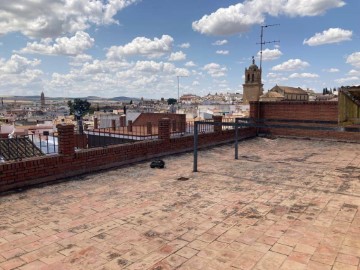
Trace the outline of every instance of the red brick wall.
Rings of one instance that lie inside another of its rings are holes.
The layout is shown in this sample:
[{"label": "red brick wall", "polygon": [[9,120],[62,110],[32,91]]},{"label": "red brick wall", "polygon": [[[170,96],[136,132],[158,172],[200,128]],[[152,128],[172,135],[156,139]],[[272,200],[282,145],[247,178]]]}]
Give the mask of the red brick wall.
[{"label": "red brick wall", "polygon": [[258,116],[258,107],[260,103],[260,111],[259,118],[272,119],[281,119],[304,120],[334,121],[338,121],[338,102],[287,102],[282,101],[280,102],[250,102],[250,117],[257,118]]},{"label": "red brick wall", "polygon": [[[106,148],[97,148],[84,150],[66,155],[49,156],[33,158],[20,161],[7,162],[0,165],[0,192],[40,183],[54,181],[68,177],[96,171],[140,161],[148,160],[153,158],[193,150],[193,136],[186,136],[167,140],[158,140],[138,142],[126,144],[110,146]],[[234,130],[227,130],[217,133],[199,134],[199,146],[202,147],[229,142],[234,140]],[[254,129],[240,129],[239,137],[243,138],[254,137],[255,133]],[[190,172],[193,168],[188,168]]]},{"label": "red brick wall", "polygon": [[141,113],[138,118],[134,121],[133,125],[136,126],[146,126],[148,122],[151,122],[154,126],[158,125],[159,120],[163,118],[168,118],[171,120],[176,120],[177,123],[183,123],[183,125],[186,121],[186,115],[184,114],[161,113]]},{"label": "red brick wall", "polygon": [[316,138],[334,140],[345,141],[349,141],[360,142],[360,132],[347,132],[327,131],[315,130],[293,129],[289,129],[271,128],[273,129],[268,129],[272,135],[279,136],[295,137],[312,138]]},{"label": "red brick wall", "polygon": [[[285,102],[250,102],[250,117],[255,118],[265,119],[278,119],[301,120],[332,121],[338,122],[338,103],[326,101],[320,102]],[[279,136],[285,136],[302,137],[352,141],[356,141],[360,142],[360,132],[347,132],[327,131],[303,129],[269,128],[266,129],[262,128],[259,133],[264,132]],[[305,123],[287,123],[281,122],[277,123],[273,122],[267,124],[293,125],[321,127],[319,126],[328,127],[337,127],[337,124],[329,124],[325,125]],[[260,107],[260,111],[258,111],[259,105]]]}]

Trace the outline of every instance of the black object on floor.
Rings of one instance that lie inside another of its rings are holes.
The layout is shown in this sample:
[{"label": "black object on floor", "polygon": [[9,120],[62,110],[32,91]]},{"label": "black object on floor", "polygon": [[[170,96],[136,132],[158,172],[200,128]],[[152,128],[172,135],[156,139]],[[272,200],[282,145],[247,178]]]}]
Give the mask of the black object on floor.
[{"label": "black object on floor", "polygon": [[150,167],[153,168],[164,168],[165,164],[166,163],[162,160],[155,160],[151,162]]}]

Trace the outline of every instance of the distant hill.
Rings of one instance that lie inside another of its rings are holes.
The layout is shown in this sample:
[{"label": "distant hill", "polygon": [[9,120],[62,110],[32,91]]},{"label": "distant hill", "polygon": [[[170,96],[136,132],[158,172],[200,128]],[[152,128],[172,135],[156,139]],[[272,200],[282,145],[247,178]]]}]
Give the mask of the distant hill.
[{"label": "distant hill", "polygon": [[[130,100],[135,101],[140,101],[140,99],[138,98],[122,96],[110,98],[107,98],[95,96],[89,96],[85,97],[75,97],[70,99],[74,99],[75,98],[86,99],[90,101],[93,100],[116,101],[120,101],[129,102]],[[31,101],[40,101],[40,95],[32,96],[3,96],[4,100],[14,99],[18,100]],[[58,97],[49,97],[45,96],[45,99],[54,100],[59,100],[68,99],[70,98]]]},{"label": "distant hill", "polygon": [[132,97],[119,96],[119,97],[110,98],[111,100],[122,101],[129,101],[131,100],[136,101],[140,101],[140,99],[138,98],[132,98],[134,97],[130,98]]}]

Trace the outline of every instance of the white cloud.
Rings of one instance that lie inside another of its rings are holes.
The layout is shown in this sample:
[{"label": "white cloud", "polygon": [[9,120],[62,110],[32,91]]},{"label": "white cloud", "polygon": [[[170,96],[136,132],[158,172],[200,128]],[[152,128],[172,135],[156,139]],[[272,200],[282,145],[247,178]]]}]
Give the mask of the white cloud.
[{"label": "white cloud", "polygon": [[172,53],[171,54],[169,57],[169,61],[181,61],[186,59],[186,54],[181,51]]},{"label": "white cloud", "polygon": [[4,61],[4,59],[0,59],[0,71],[1,73],[10,74],[20,74],[29,69],[39,65],[41,61],[37,59],[31,60],[28,59],[18,55],[16,54],[11,56],[11,57],[8,61]]},{"label": "white cloud", "polygon": [[353,69],[349,71],[347,75],[352,76],[360,76],[360,70],[355,70]]},{"label": "white cloud", "polygon": [[249,1],[245,1],[244,4],[240,3],[235,5],[232,5],[227,8],[220,8],[215,12],[209,15],[205,15],[199,20],[192,23],[193,30],[197,31],[203,34],[212,35],[229,35],[248,31],[251,26],[255,24],[259,24],[264,22],[264,16],[261,11],[253,8],[249,5]]},{"label": "white cloud", "polygon": [[[273,73],[271,72],[267,74],[266,77],[269,78],[268,82],[271,83],[278,84],[280,82],[289,80],[288,79],[288,77],[286,77],[281,73]],[[265,82],[265,80],[262,81]]]},{"label": "white cloud", "polygon": [[227,69],[226,67],[221,67],[219,64],[215,63],[211,63],[206,65],[203,67],[203,70],[207,71],[207,72],[210,76],[215,78],[220,77],[222,77],[226,75]]},{"label": "white cloud", "polygon": [[82,31],[88,28],[92,25],[104,25],[118,23],[114,17],[119,11],[132,4],[139,2],[141,0],[50,0],[39,0],[35,1],[2,1],[0,13],[0,34],[4,34],[12,32],[20,32],[26,36],[39,38],[56,37],[69,33],[75,33],[78,31]]},{"label": "white cloud", "polygon": [[[329,9],[343,7],[346,3],[342,0],[284,0],[280,1],[283,6],[279,12],[292,17],[299,16],[301,17],[306,16],[315,16],[322,15]],[[272,0],[275,1],[277,0]]]},{"label": "white cloud", "polygon": [[291,17],[302,16],[315,16],[323,14],[329,9],[333,8],[342,7],[346,3],[342,0],[247,0],[242,3],[230,6],[226,8],[221,8],[209,15],[205,15],[199,20],[192,23],[192,29],[203,34],[212,35],[230,35],[238,33],[242,33],[248,31],[251,26],[264,23],[266,15],[276,16],[284,14]]},{"label": "white cloud", "polygon": [[345,84],[343,83],[349,84],[358,85],[360,81],[360,77],[356,76],[351,76],[353,77],[348,77],[336,79],[335,82],[341,84]]},{"label": "white cloud", "polygon": [[229,42],[226,40],[218,40],[213,43],[212,44],[212,45],[217,46],[221,46],[226,44]]},{"label": "white cloud", "polygon": [[193,81],[192,84],[193,86],[197,86],[200,85],[199,81]]},{"label": "white cloud", "polygon": [[37,59],[30,60],[16,54],[11,56],[9,60],[0,59],[0,88],[7,89],[7,94],[20,95],[29,93],[35,89],[39,89],[42,78],[43,73],[41,70],[34,68],[40,65],[41,61]]},{"label": "white cloud", "polygon": [[81,71],[82,74],[96,74],[108,72],[110,71],[106,64],[103,61],[95,60],[91,63],[87,62],[84,63],[82,68]]},{"label": "white cloud", "polygon": [[[277,59],[282,55],[282,52],[278,49],[277,48],[272,50],[267,48],[264,50],[263,51],[262,56],[262,60],[265,61],[269,61]],[[260,52],[258,52],[257,55],[260,59]]]},{"label": "white cloud", "polygon": [[173,45],[173,41],[174,41],[172,37],[168,35],[164,35],[160,38],[154,38],[154,40],[149,39],[144,37],[138,37],[133,40],[129,43],[123,46],[112,46],[108,51],[106,56],[110,59],[121,59],[127,56],[140,55],[146,56],[150,58],[155,58],[160,57],[167,53],[171,51]]},{"label": "white cloud", "polygon": [[218,50],[217,49],[216,54],[227,55],[229,54],[229,51],[227,50]]},{"label": "white cloud", "polygon": [[190,48],[190,43],[184,43],[178,46],[181,48],[185,48],[184,49]]},{"label": "white cloud", "polygon": [[92,56],[87,54],[79,54],[73,57],[70,57],[70,62],[68,63],[72,66],[80,66],[87,62],[89,62],[93,60]]},{"label": "white cloud", "polygon": [[326,72],[332,73],[336,73],[340,71],[338,68],[330,68],[328,69],[323,70]]},{"label": "white cloud", "polygon": [[302,69],[309,66],[309,63],[301,60],[299,59],[289,59],[289,60],[273,67],[272,66],[272,70],[277,71],[290,71],[295,70]]},{"label": "white cloud", "polygon": [[80,92],[82,96],[98,94],[100,88],[106,96],[116,96],[120,95],[137,96],[144,96],[153,97],[157,95],[169,96],[168,89],[172,89],[176,83],[176,75],[189,76],[190,72],[185,68],[179,68],[173,63],[152,60],[138,61],[113,61],[110,59],[98,60],[96,59],[91,62],[87,62],[80,66],[73,66],[69,73],[65,74],[54,74],[49,82],[46,83],[46,90],[54,94],[61,89],[60,95],[73,96],[78,96]]},{"label": "white cloud", "polygon": [[[135,65],[134,70],[143,72],[154,73],[154,74],[160,72],[164,71],[164,66],[165,66],[163,62],[147,61],[137,61]],[[175,68],[173,65],[171,67],[172,69]]]},{"label": "white cloud", "polygon": [[339,43],[339,42],[351,40],[352,36],[352,31],[346,30],[339,28],[330,28],[327,30],[325,30],[321,33],[317,33],[312,37],[306,40],[306,38],[302,44],[306,44],[310,46],[315,46],[334,43]]},{"label": "white cloud", "polygon": [[270,78],[276,78],[280,76],[281,75],[277,73],[273,73],[271,72],[267,74],[267,77]]},{"label": "white cloud", "polygon": [[90,37],[88,33],[80,31],[78,31],[74,36],[70,38],[66,37],[57,38],[53,43],[51,39],[41,39],[40,43],[36,42],[31,42],[33,43],[28,42],[26,47],[20,50],[21,53],[43,54],[48,55],[77,55],[81,54],[86,50],[92,47],[94,43],[94,39]]},{"label": "white cloud", "polygon": [[353,53],[347,57],[346,62],[347,63],[348,63],[356,67],[360,67],[360,52],[356,52],[354,53]]},{"label": "white cloud", "polygon": [[318,74],[310,73],[294,73],[290,75],[289,78],[318,78],[319,76]]},{"label": "white cloud", "polygon": [[188,67],[195,67],[196,65],[193,61],[189,61],[185,63],[185,66]]}]

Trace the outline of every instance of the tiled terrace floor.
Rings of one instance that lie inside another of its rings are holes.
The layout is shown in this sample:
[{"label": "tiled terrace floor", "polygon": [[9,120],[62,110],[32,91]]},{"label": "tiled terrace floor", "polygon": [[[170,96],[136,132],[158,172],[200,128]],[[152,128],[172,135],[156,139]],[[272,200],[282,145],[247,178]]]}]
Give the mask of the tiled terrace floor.
[{"label": "tiled terrace floor", "polygon": [[[228,145],[199,152],[199,173],[192,173],[192,153],[166,157],[166,169],[149,169],[149,162],[128,167],[75,178],[68,182],[33,189],[0,197],[0,269],[101,269],[154,269],[158,270],[175,269],[204,269],[208,270],[245,269],[343,269],[350,270],[360,269],[360,144],[282,139],[271,140],[259,138],[241,142],[239,149],[240,160],[233,159],[233,147]],[[190,179],[186,181],[176,180],[181,177]]]}]

